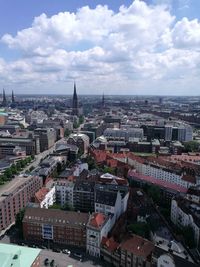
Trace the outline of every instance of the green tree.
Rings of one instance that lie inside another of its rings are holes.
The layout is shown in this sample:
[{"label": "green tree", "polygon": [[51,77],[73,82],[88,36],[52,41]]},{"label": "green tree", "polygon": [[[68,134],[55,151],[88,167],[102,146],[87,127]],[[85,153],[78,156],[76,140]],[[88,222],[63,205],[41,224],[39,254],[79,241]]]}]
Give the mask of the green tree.
[{"label": "green tree", "polygon": [[65,129],[64,136],[64,137],[68,137],[71,133],[72,132],[68,129]]},{"label": "green tree", "polygon": [[84,122],[84,116],[82,114],[79,118],[79,124],[85,123]]},{"label": "green tree", "polygon": [[137,223],[131,224],[128,226],[128,230],[135,234],[136,234],[143,237],[147,238],[149,237],[150,229],[148,224],[146,223],[139,222]]},{"label": "green tree", "polygon": [[12,172],[10,168],[9,168],[5,170],[4,175],[5,176],[9,179],[12,177]]},{"label": "green tree", "polygon": [[150,186],[147,191],[147,193],[149,196],[150,197],[154,200],[153,201],[159,204],[161,201],[161,192],[159,187],[155,186]]},{"label": "green tree", "polygon": [[184,145],[185,148],[185,152],[196,152],[200,151],[200,144],[196,141],[188,141],[190,142],[185,142]]},{"label": "green tree", "polygon": [[189,247],[190,248],[194,248],[196,246],[194,238],[194,232],[192,228],[193,227],[188,226],[186,228],[185,226],[182,230],[182,234],[183,232],[184,239],[186,243]]}]

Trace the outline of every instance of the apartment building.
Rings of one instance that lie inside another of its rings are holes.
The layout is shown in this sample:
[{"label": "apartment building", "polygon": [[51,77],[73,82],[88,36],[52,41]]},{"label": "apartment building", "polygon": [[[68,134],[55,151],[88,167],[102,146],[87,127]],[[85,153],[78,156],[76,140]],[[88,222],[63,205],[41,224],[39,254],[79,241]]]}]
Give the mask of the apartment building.
[{"label": "apartment building", "polygon": [[177,197],[172,200],[171,205],[171,220],[174,224],[180,228],[189,226],[193,229],[195,242],[196,242],[197,247],[200,248],[200,205],[185,198]]},{"label": "apartment building", "polygon": [[7,229],[11,224],[15,222],[15,218],[17,213],[22,209],[26,207],[27,203],[33,198],[35,194],[42,186],[42,180],[40,177],[34,176],[30,176],[26,177],[22,176],[18,176],[11,181],[0,188],[0,233],[4,233],[2,232]]},{"label": "apartment building", "polygon": [[36,192],[35,195],[35,202],[39,204],[40,208],[48,208],[48,207],[53,205],[54,204],[56,199],[55,194],[55,186],[51,187],[53,188],[49,188],[43,187]]},{"label": "apartment building", "polygon": [[28,208],[27,208],[24,215],[23,224],[23,229],[24,239],[32,241],[41,242],[47,241],[51,243],[76,246],[79,247],[86,248],[86,226],[88,222],[89,217],[89,213],[85,213],[70,211],[66,211],[55,209]]},{"label": "apartment building", "polygon": [[111,215],[107,215],[100,213],[94,213],[90,215],[89,221],[87,225],[87,254],[88,252],[91,256],[100,257],[100,250],[101,242],[103,237],[107,237],[108,233],[111,229],[114,224],[113,216]]}]

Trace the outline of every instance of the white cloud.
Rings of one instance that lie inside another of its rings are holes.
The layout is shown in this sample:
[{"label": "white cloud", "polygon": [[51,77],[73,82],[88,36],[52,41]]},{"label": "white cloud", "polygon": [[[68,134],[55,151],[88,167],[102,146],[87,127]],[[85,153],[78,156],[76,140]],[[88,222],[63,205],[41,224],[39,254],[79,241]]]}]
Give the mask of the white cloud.
[{"label": "white cloud", "polygon": [[[6,59],[0,61],[0,75],[8,84],[17,83],[24,83],[30,88],[36,83],[43,88],[49,87],[43,84],[51,82],[50,89],[55,90],[58,86],[62,91],[65,82],[74,78],[78,79],[83,93],[85,87],[97,89],[91,93],[96,93],[107,87],[111,90],[110,92],[130,93],[134,84],[141,93],[149,90],[153,93],[161,86],[166,88],[166,82],[170,85],[183,86],[182,79],[186,81],[185,87],[192,81],[190,85],[195,88],[200,64],[200,54],[199,50],[200,40],[200,24],[198,20],[189,21],[186,17],[176,22],[169,9],[166,5],[155,5],[149,6],[142,1],[136,0],[128,7],[122,6],[117,13],[104,6],[99,5],[94,10],[86,6],[79,9],[76,13],[62,12],[50,17],[43,14],[35,18],[30,28],[21,30],[14,36],[7,34],[2,36],[1,41],[11,49],[16,49],[22,53],[22,57],[15,61],[6,63]],[[168,93],[174,92],[174,87],[171,91],[168,87]],[[192,76],[193,80],[188,78]]]}]

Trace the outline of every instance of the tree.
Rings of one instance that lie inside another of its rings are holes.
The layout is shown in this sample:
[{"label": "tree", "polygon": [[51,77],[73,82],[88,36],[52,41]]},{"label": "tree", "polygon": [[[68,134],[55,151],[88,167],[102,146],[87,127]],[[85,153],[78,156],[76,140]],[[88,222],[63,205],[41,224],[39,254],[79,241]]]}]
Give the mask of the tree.
[{"label": "tree", "polygon": [[200,149],[200,144],[196,141],[188,141],[190,142],[185,142],[184,145],[185,148],[185,152],[198,152]]},{"label": "tree", "polygon": [[5,170],[4,175],[5,176],[9,179],[12,177],[12,172],[10,168],[9,168]]},{"label": "tree", "polygon": [[186,228],[185,226],[182,230],[182,234],[183,232],[184,239],[186,243],[189,247],[190,248],[194,248],[196,244],[195,243],[194,236],[194,232],[192,228],[193,227],[188,226]]},{"label": "tree", "polygon": [[84,122],[84,116],[82,114],[79,118],[79,124],[85,123]]},{"label": "tree", "polygon": [[150,231],[149,226],[147,223],[143,223],[139,222],[137,223],[131,224],[128,226],[128,230],[134,233],[135,234],[136,234],[143,237],[148,238],[149,236]]},{"label": "tree", "polygon": [[152,198],[154,202],[159,203],[160,203],[161,199],[161,192],[159,187],[155,186],[150,186],[147,192],[148,195],[150,195],[148,196]]},{"label": "tree", "polygon": [[72,132],[68,129],[65,129],[64,136],[64,137],[68,137],[71,133]]}]

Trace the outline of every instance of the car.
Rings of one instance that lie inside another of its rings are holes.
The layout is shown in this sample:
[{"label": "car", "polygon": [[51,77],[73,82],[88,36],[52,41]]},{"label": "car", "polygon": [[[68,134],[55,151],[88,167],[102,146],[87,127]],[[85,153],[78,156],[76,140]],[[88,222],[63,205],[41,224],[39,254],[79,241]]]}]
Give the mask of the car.
[{"label": "car", "polygon": [[60,253],[61,251],[61,250],[57,248],[53,248],[52,251],[55,252]]},{"label": "car", "polygon": [[83,256],[81,256],[83,255],[77,252],[76,251],[73,255],[81,261],[82,261]]},{"label": "car", "polygon": [[70,255],[71,253],[72,252],[67,249],[64,249],[62,252],[65,254]]}]

